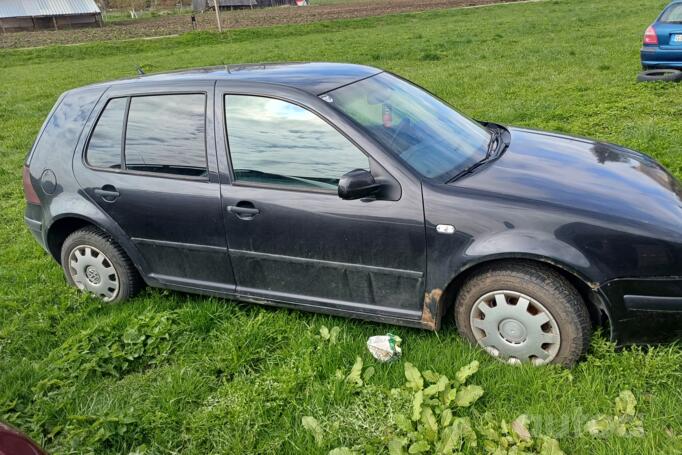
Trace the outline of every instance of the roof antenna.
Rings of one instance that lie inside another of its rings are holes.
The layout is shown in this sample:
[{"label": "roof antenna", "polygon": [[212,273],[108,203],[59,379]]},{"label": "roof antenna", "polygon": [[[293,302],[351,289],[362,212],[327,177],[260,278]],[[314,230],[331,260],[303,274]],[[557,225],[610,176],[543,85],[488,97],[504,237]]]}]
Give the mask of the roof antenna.
[{"label": "roof antenna", "polygon": [[142,67],[136,64],[136,68],[138,75],[144,75],[145,73]]}]

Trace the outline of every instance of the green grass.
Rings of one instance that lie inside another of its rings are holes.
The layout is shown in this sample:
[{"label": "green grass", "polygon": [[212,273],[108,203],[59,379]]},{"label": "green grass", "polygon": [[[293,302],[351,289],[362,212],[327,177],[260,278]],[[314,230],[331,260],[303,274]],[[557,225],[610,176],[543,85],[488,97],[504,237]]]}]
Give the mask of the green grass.
[{"label": "green grass", "polygon": [[[682,349],[675,345],[618,352],[600,336],[595,339],[586,360],[570,371],[560,368],[507,367],[464,344],[449,322],[440,334],[148,289],[128,304],[105,306],[66,287],[60,269],[34,242],[22,222],[21,163],[47,113],[62,90],[93,82],[134,75],[136,63],[151,71],[236,62],[303,60],[351,61],[388,68],[418,82],[475,118],[591,136],[647,152],[665,164],[679,179],[682,175],[682,84],[638,84],[634,80],[639,67],[638,50],[643,30],[666,2],[662,0],[565,0],[339,21],[308,25],[241,30],[224,35],[197,33],[167,39],[0,51],[0,417],[22,428],[54,453],[128,453],[140,447],[150,453],[322,453],[341,445],[362,447],[369,453],[380,452],[390,432],[392,418],[404,405],[388,392],[403,383],[402,363],[376,364],[365,350],[366,337],[391,331],[404,338],[404,361],[449,375],[474,358],[482,363],[474,381],[486,390],[474,409],[508,421],[525,412],[547,433],[556,436],[567,453],[680,453],[682,449]],[[597,413],[610,413],[613,400],[623,388],[634,391],[646,432],[643,439],[613,436],[598,439],[584,434],[579,427]],[[347,373],[358,355],[377,372],[360,390],[336,379],[337,368]],[[325,431],[321,449],[300,423],[305,414],[317,417]],[[342,328],[338,344],[322,343],[316,336],[321,325]],[[121,344],[122,339],[147,330],[154,345]],[[132,360],[125,362],[116,350],[122,347]]]}]

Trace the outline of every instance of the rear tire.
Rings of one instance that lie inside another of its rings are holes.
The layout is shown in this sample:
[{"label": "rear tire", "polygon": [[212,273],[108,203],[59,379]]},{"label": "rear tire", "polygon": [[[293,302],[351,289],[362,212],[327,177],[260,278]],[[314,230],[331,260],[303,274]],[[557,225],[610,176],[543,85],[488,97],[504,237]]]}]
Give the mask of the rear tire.
[{"label": "rear tire", "polygon": [[123,250],[109,235],[93,226],[88,226],[74,232],[67,237],[62,246],[61,255],[61,262],[67,282],[83,291],[94,295],[108,303],[116,303],[132,297],[143,287],[143,281],[132,263]]},{"label": "rear tire", "polygon": [[481,346],[491,355],[512,364],[526,362],[537,364],[554,363],[570,366],[579,360],[588,347],[591,334],[591,325],[588,311],[579,293],[563,276],[551,269],[531,262],[510,262],[486,267],[466,281],[458,295],[455,307],[455,320],[460,334],[473,344]]}]

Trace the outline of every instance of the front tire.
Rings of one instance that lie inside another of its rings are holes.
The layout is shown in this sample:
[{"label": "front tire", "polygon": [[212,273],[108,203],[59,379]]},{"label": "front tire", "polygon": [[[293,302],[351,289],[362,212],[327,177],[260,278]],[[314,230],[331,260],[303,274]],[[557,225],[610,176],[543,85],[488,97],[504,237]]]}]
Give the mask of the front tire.
[{"label": "front tire", "polygon": [[61,255],[61,263],[68,283],[84,292],[97,296],[105,302],[112,303],[123,301],[135,295],[141,288],[143,283],[138,273],[132,263],[123,250],[110,236],[93,226],[89,226],[74,232],[67,237],[62,246]]},{"label": "front tire", "polygon": [[472,343],[480,346],[493,356],[512,364],[529,362],[538,365],[549,363],[572,365],[583,355],[589,344],[591,326],[588,311],[579,293],[562,275],[546,267],[529,262],[510,262],[489,266],[472,276],[464,285],[459,293],[455,307],[455,318],[459,333]]}]

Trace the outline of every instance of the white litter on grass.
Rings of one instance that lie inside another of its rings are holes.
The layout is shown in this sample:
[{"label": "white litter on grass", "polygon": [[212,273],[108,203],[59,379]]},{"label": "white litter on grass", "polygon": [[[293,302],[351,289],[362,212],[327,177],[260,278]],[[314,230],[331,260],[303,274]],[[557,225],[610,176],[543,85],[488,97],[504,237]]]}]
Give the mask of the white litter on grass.
[{"label": "white litter on grass", "polygon": [[381,336],[373,336],[368,339],[367,344],[368,349],[374,358],[381,362],[387,362],[399,358],[401,355],[401,347],[400,349],[401,338],[395,335],[389,333],[389,334]]}]

